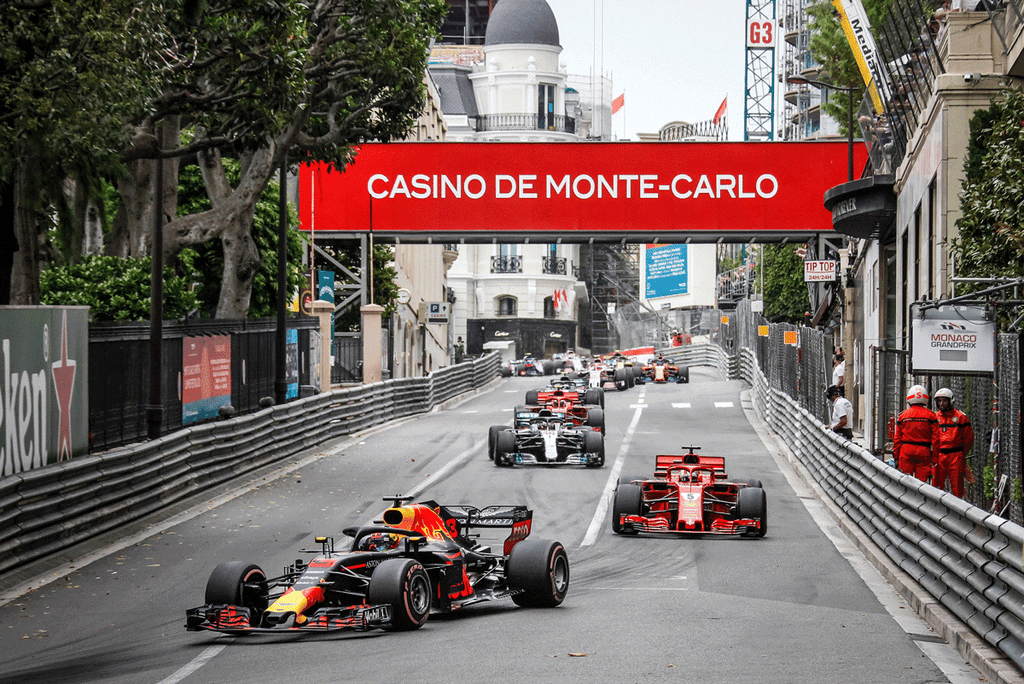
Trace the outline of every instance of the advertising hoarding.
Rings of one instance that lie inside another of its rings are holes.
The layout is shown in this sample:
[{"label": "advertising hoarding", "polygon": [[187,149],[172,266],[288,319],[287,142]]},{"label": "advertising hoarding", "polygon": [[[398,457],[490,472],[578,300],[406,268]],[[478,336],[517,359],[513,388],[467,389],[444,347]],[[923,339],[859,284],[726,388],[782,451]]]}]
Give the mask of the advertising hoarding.
[{"label": "advertising hoarding", "polygon": [[[301,166],[299,178],[301,230],[334,233],[373,232],[375,236],[427,240],[450,234],[490,241],[502,233],[512,236],[557,235],[564,241],[585,241],[624,234],[660,236],[649,242],[716,241],[725,236],[779,238],[832,232],[831,215],[822,205],[824,191],[847,180],[847,146],[842,142],[754,143],[426,143],[372,143],[359,147],[355,161],[341,173],[321,164]],[[859,147],[856,151],[862,162],[866,152]]]},{"label": "advertising hoarding", "polygon": [[198,337],[183,337],[182,379],[182,425],[217,417],[220,407],[230,405],[231,401],[231,352],[230,335],[217,335]]}]

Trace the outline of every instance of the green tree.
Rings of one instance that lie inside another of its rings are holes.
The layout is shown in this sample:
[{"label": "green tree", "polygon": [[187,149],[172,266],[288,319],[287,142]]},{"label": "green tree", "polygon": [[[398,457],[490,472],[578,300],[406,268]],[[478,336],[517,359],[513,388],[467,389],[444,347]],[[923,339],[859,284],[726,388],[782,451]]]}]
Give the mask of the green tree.
[{"label": "green tree", "polygon": [[[848,107],[848,97],[852,94],[855,111],[864,95],[864,81],[856,62],[853,53],[833,5],[829,0],[823,0],[807,7],[806,11],[811,20],[812,29],[809,50],[814,61],[820,66],[821,74],[813,79],[845,87],[857,88],[850,95],[840,91],[832,91],[822,102],[822,110],[837,122],[842,135],[847,135]],[[863,5],[876,37],[893,0],[863,0]]]},{"label": "green tree", "polygon": [[959,277],[1024,277],[1024,208],[1020,200],[1024,185],[1024,93],[1018,87],[1003,90],[988,109],[978,110],[970,121],[970,138],[965,164],[965,178],[960,196],[962,215],[957,221],[958,236],[950,240],[955,275]]},{"label": "green tree", "polygon": [[[90,306],[90,319],[94,321],[129,321],[148,320],[150,313],[150,295],[151,261],[150,257],[130,258],[91,255],[74,264],[54,266],[43,272],[40,279],[42,305]],[[176,274],[170,267],[164,269],[164,314],[167,319],[181,319],[193,311],[197,300],[190,288],[190,279]]]},{"label": "green tree", "polygon": [[[277,287],[279,215],[279,183],[272,180],[261,194],[253,213],[252,235],[261,259],[256,271],[247,317],[270,317],[277,314]],[[203,277],[203,274],[220,274],[223,269],[223,249],[219,242],[213,241],[184,250],[177,256],[178,272],[191,277],[196,284],[197,307],[204,316],[211,316],[217,305],[221,280],[215,277]],[[199,170],[195,165],[187,165],[180,170],[178,207],[179,215],[185,215],[209,210],[210,206]],[[288,206],[286,296],[290,302],[291,295],[299,289],[305,281],[302,265],[302,241],[297,230],[298,218],[294,207]],[[224,160],[229,179],[236,180],[239,172],[237,161]]]},{"label": "green tree", "polygon": [[[391,315],[397,308],[398,287],[395,281],[397,272],[393,265],[394,249],[389,245],[375,244],[373,250],[373,303],[384,307],[383,317]],[[326,251],[345,268],[357,274],[361,274],[361,247],[359,241],[352,241],[347,244],[343,243],[336,247],[326,247]],[[361,326],[361,317],[358,306],[354,306],[341,313],[337,320],[337,329],[347,331],[359,331]],[[333,266],[317,264],[320,269],[331,270]],[[342,275],[336,274],[336,278]]]},{"label": "green tree", "polygon": [[796,253],[791,244],[762,245],[764,314],[770,322],[785,322],[799,324],[804,321],[804,315],[810,307],[807,287],[803,279],[803,261]]}]

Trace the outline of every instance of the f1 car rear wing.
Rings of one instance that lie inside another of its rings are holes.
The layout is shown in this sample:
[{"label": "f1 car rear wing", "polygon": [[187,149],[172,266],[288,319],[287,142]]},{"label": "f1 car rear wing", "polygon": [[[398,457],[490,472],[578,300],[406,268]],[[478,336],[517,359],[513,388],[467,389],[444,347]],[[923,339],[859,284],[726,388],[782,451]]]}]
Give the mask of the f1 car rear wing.
[{"label": "f1 car rear wing", "polygon": [[706,468],[714,471],[716,479],[726,479],[725,464],[725,458],[717,456],[702,456],[692,452],[686,454],[656,455],[655,478],[666,478],[670,468],[682,466],[697,466]]},{"label": "f1 car rear wing", "polygon": [[437,510],[449,532],[455,537],[461,538],[465,542],[473,543],[469,536],[472,530],[482,528],[511,528],[510,534],[504,541],[504,554],[508,555],[515,544],[529,536],[532,526],[532,510],[523,505],[498,505],[481,508],[464,505],[440,505]]}]

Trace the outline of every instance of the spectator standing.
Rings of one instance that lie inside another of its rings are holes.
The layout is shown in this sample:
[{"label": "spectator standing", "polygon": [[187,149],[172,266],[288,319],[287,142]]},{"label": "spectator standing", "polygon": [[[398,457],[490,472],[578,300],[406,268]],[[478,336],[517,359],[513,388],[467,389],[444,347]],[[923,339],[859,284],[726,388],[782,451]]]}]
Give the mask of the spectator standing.
[{"label": "spectator standing", "polygon": [[936,414],[939,430],[939,453],[935,462],[933,478],[933,486],[945,489],[947,477],[949,481],[949,491],[959,498],[963,498],[963,486],[966,469],[966,455],[973,449],[974,439],[974,430],[967,415],[954,407],[953,392],[947,388],[941,388],[935,394]]},{"label": "spectator standing", "polygon": [[454,347],[454,362],[458,364],[462,363],[465,357],[465,345],[461,336],[459,336]]},{"label": "spectator standing", "polygon": [[853,438],[852,426],[853,412],[853,407],[851,402],[845,398],[843,388],[839,386],[833,385],[827,389],[826,394],[827,399],[832,403],[832,409],[831,420],[829,426],[830,430],[839,434],[849,440]]},{"label": "spectator standing", "polygon": [[833,358],[834,366],[832,376],[832,385],[838,387],[844,387],[845,367],[845,357],[841,348],[836,351]]},{"label": "spectator standing", "polygon": [[901,413],[896,422],[894,441],[894,453],[897,466],[902,472],[910,474],[925,482],[932,476],[933,467],[939,454],[939,429],[937,416],[927,406],[930,397],[922,385],[914,385],[910,389],[906,398],[909,408]]}]

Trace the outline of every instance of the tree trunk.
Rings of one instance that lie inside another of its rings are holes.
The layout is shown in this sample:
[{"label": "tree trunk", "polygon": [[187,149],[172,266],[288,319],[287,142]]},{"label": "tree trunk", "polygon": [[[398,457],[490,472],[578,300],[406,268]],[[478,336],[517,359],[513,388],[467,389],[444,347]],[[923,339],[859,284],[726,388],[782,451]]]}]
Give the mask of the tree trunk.
[{"label": "tree trunk", "polygon": [[15,185],[13,181],[0,182],[0,306],[11,304],[11,293],[13,266],[15,255],[18,250],[18,243],[15,232]]},{"label": "tree trunk", "polygon": [[38,162],[30,155],[19,169],[16,175],[14,230],[19,249],[15,254],[12,271],[10,300],[12,305],[39,305],[40,299],[39,277],[40,269],[40,243],[37,217],[33,208],[37,197],[38,189],[32,179],[34,175],[25,169]]}]

